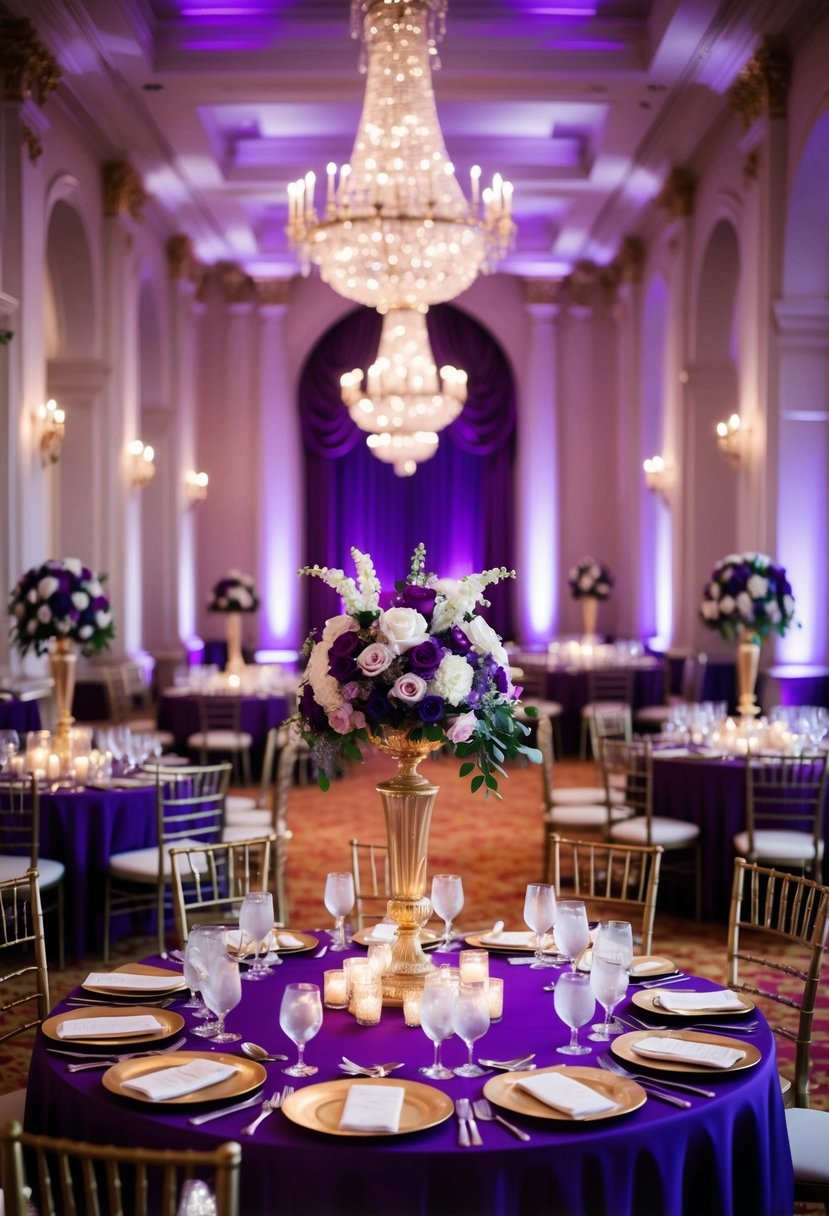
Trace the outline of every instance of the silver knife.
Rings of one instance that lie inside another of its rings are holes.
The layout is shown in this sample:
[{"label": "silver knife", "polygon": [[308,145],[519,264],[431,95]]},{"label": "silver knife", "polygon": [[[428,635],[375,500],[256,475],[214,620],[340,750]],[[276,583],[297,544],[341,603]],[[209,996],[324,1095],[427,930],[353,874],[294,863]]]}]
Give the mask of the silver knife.
[{"label": "silver knife", "polygon": [[245,1110],[260,1103],[261,1097],[261,1093],[257,1093],[256,1095],[232,1106],[215,1110],[190,1118],[188,1123],[198,1126],[213,1120]]},{"label": "silver knife", "polygon": [[674,1094],[670,1094],[665,1091],[646,1083],[638,1082],[649,1096],[652,1096],[672,1105],[685,1109],[691,1108],[692,1103]]}]

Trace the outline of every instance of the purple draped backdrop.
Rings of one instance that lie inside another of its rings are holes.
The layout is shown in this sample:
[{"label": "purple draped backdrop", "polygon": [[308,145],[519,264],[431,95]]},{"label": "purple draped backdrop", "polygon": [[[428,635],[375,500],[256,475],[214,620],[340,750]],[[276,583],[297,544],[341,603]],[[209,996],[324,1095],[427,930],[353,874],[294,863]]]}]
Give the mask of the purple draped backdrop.
[{"label": "purple draped backdrop", "polygon": [[[468,398],[461,416],[441,434],[437,455],[420,466],[413,477],[401,478],[367,450],[364,433],[352,422],[340,396],[339,376],[355,367],[366,368],[376,356],[383,319],[371,309],[357,310],[329,330],[307,360],[300,379],[299,400],[305,459],[306,562],[353,570],[349,552],[352,545],[372,554],[384,590],[406,575],[411,552],[420,540],[426,545],[428,569],[449,578],[495,566],[514,564],[514,510],[513,477],[516,405],[512,372],[503,353],[491,335],[476,321],[452,305],[436,305],[426,315],[436,365],[452,364],[468,371]],[[306,626],[319,624],[339,610],[335,594],[318,580],[306,580]],[[491,589],[487,618],[504,638],[513,636],[511,582]]]}]

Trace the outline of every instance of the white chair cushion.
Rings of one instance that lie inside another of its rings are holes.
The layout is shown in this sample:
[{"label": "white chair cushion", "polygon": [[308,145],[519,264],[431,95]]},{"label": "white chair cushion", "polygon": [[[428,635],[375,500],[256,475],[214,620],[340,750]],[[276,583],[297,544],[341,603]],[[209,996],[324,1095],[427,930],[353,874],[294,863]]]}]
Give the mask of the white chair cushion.
[{"label": "white chair cushion", "polygon": [[[112,875],[132,881],[156,883],[158,876],[158,847],[150,847],[112,855],[109,862],[109,870]],[[169,855],[169,848],[203,848],[205,842],[193,839],[182,838],[165,851],[165,879],[170,880],[172,873]],[[206,873],[207,867],[204,857],[197,854],[194,863],[194,868],[200,873]]]},{"label": "white chair cushion", "polygon": [[231,841],[246,840],[251,838],[265,835],[270,833],[271,829],[271,825],[270,816],[268,816],[267,823],[257,825],[255,824],[228,824],[223,831],[223,841]]},{"label": "white chair cushion", "polygon": [[[552,801],[554,805],[570,806],[588,804],[594,805],[605,802],[605,790],[601,787],[561,787],[554,790],[552,796]],[[621,790],[611,790],[611,802],[615,804],[621,804],[625,798]]]},{"label": "white chair cushion", "polygon": [[829,1111],[797,1108],[788,1108],[785,1112],[790,1147],[796,1182],[829,1184]]},{"label": "white chair cushion", "polygon": [[[795,861],[811,861],[814,857],[814,843],[812,835],[808,833],[788,830],[772,830],[765,829],[754,832],[754,856],[758,858],[773,858]],[[741,832],[733,838],[734,847],[739,854],[747,856],[749,852],[749,837],[747,832]],[[818,857],[822,856],[824,842],[820,841],[818,845]]]},{"label": "white chair cushion", "polygon": [[233,812],[243,811],[257,809],[257,801],[255,797],[239,795],[228,795],[225,802],[226,808],[226,813],[228,816]]},{"label": "white chair cushion", "polygon": [[660,723],[667,720],[673,711],[671,708],[665,705],[655,705],[643,707],[635,712],[634,716],[634,722],[641,722]]},{"label": "white chair cushion", "polygon": [[[676,847],[694,842],[699,836],[699,826],[685,821],[665,817],[653,816],[651,823],[651,835],[652,843],[668,847]],[[610,835],[613,840],[634,844],[645,844],[647,840],[647,819],[640,815],[613,826],[610,831]]]},{"label": "white chair cushion", "polygon": [[[45,889],[60,881],[66,871],[62,862],[46,858],[38,857],[37,868],[39,873],[38,886]],[[29,858],[17,856],[0,856],[0,882],[24,876],[29,864]]]},{"label": "white chair cushion", "polygon": [[604,827],[607,823],[607,808],[603,805],[583,805],[563,806],[556,805],[551,813],[544,814],[545,822],[552,826],[583,827]]},{"label": "white chair cushion", "polygon": [[251,735],[245,732],[238,733],[231,730],[210,730],[206,732],[196,732],[188,737],[187,746],[195,750],[204,748],[217,751],[241,751],[249,749],[252,745],[253,739]]},{"label": "white chair cushion", "polygon": [[259,808],[243,808],[233,813],[227,812],[226,817],[226,822],[231,825],[260,826],[269,830],[272,822],[272,814],[269,809]]}]

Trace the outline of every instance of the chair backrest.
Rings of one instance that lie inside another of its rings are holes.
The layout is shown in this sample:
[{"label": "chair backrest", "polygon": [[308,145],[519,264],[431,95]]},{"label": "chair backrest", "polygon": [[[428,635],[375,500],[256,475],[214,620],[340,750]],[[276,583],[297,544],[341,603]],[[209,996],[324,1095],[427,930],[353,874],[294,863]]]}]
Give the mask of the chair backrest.
[{"label": "chair backrest", "polygon": [[0,1131],[0,1156],[6,1216],[26,1216],[29,1211],[24,1151],[32,1166],[28,1180],[35,1192],[34,1200],[41,1216],[126,1216],[176,1216],[185,1186],[201,1178],[214,1194],[216,1216],[239,1216],[240,1144],[228,1141],[212,1151],[143,1149],[99,1145],[26,1133],[16,1121]]},{"label": "chair backrest", "polygon": [[129,704],[130,712],[134,714],[138,711],[149,711],[153,705],[151,688],[147,681],[143,670],[140,664],[134,661],[127,661],[121,665],[123,674],[123,680],[125,691]]},{"label": "chair backrest", "polygon": [[703,651],[686,656],[683,664],[680,695],[682,700],[690,704],[695,704],[701,701],[708,660],[707,656]]},{"label": "chair backrest", "polygon": [[660,870],[663,850],[661,846],[637,846],[565,839],[554,832],[551,836],[552,880],[558,897],[583,899],[588,905],[588,916],[594,920],[604,910],[616,911],[622,908],[630,916],[639,912],[641,917],[638,933],[641,942],[640,953],[652,953],[653,929]]},{"label": "chair backrest", "polygon": [[241,697],[235,693],[215,693],[213,694],[200,694],[197,699],[200,727],[202,733],[210,731],[228,731],[239,734],[241,730]]},{"label": "chair backrest", "polygon": [[[808,1106],[808,1091],[812,1026],[829,923],[829,888],[805,877],[756,865],[738,857],[735,861],[728,931],[728,983],[730,987],[797,1012],[797,1026],[772,1025],[774,1032],[795,1044],[795,1093],[797,1106]],[[753,952],[759,939],[768,951],[763,957]],[[740,978],[740,963],[745,965],[747,976]],[[747,949],[740,937],[745,932],[749,937]]]},{"label": "chair backrest", "polygon": [[798,756],[782,756],[778,754],[746,756],[745,765],[746,791],[746,829],[748,836],[748,856],[753,856],[755,832],[766,830],[799,830],[811,834],[813,839],[813,870],[817,869],[818,861],[822,854],[823,811],[826,795],[829,759],[825,752]]},{"label": "chair backrest", "polygon": [[631,704],[633,695],[633,681],[634,673],[632,667],[597,667],[588,670],[587,677],[588,701],[593,702],[609,701]]},{"label": "chair backrest", "polygon": [[[0,1043],[38,1025],[47,1016],[50,1006],[49,981],[37,869],[30,868],[19,876],[0,882],[0,1019]],[[10,969],[6,971],[7,953]]]},{"label": "chair backrest", "polygon": [[629,704],[622,706],[604,705],[600,702],[592,707],[589,719],[591,748],[594,758],[599,756],[601,741],[605,739],[613,739],[630,742],[632,738],[632,711]]},{"label": "chair backrest", "polygon": [[536,745],[542,756],[540,767],[544,812],[549,811],[553,804],[552,795],[554,787],[554,768],[555,762],[553,729],[551,719],[542,714],[536,720]]},{"label": "chair backrest", "polygon": [[0,851],[3,855],[21,857],[20,874],[29,867],[37,867],[39,847],[40,804],[37,780],[33,774],[10,782],[0,783]]},{"label": "chair backrest", "polygon": [[[221,839],[224,825],[226,795],[231,771],[231,763],[173,768],[158,766],[156,791],[159,850],[163,851],[189,842],[216,843]],[[160,873],[165,870],[161,864]]]},{"label": "chair backrest", "polygon": [[624,790],[624,804],[636,814],[647,819],[647,846],[652,845],[651,831],[653,798],[653,773],[652,746],[648,738],[631,741],[604,739],[600,741],[599,760],[604,780],[607,807],[612,805],[614,791]]},{"label": "chair backrest", "polygon": [[386,914],[387,904],[392,895],[388,845],[361,843],[355,837],[351,842],[352,865],[355,893],[355,906],[354,915],[358,933],[367,923],[381,921]]},{"label": "chair backrest", "polygon": [[237,920],[239,908],[247,892],[267,889],[270,874],[271,850],[276,842],[275,835],[269,834],[236,841],[225,841],[201,846],[170,849],[173,896],[176,929],[182,948],[186,942],[191,924],[197,921],[222,920]]}]

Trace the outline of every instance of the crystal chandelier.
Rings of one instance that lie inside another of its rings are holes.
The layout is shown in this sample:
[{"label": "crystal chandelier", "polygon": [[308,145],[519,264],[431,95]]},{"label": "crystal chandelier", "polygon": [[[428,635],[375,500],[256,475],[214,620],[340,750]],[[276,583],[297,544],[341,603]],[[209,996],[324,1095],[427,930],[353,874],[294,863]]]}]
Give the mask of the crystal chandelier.
[{"label": "crystal chandelier", "polygon": [[392,464],[397,475],[402,477],[414,475],[418,464],[434,456],[438,447],[438,436],[433,430],[410,433],[392,434],[388,432],[369,434],[366,441],[371,453],[383,462]]}]

